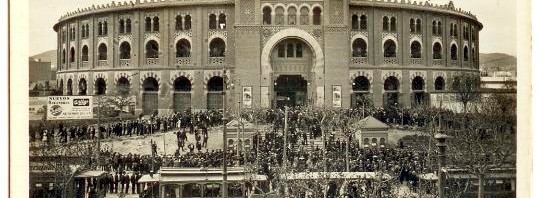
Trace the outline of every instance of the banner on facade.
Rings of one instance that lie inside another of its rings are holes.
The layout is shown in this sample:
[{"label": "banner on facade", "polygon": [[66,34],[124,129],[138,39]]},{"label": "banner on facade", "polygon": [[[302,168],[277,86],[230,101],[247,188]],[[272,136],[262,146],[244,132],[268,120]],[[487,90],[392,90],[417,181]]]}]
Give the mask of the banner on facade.
[{"label": "banner on facade", "polygon": [[340,85],[336,85],[332,87],[332,95],[333,107],[339,108],[342,107],[342,94],[341,87]]},{"label": "banner on facade", "polygon": [[252,87],[243,87],[242,97],[243,104],[243,108],[252,108]]},{"label": "banner on facade", "polygon": [[93,119],[93,96],[49,96],[47,106],[47,120],[56,120],[79,119]]},{"label": "banner on facade", "polygon": [[261,107],[264,108],[268,108],[270,107],[269,92],[269,87],[265,86],[262,86],[261,89]]}]

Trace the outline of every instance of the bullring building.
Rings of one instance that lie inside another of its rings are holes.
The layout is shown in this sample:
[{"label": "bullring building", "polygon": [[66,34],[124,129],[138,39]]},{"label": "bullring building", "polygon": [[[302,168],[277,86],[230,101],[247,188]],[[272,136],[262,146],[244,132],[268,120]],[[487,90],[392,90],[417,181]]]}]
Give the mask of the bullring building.
[{"label": "bullring building", "polygon": [[136,111],[148,114],[157,110],[161,114],[188,109],[216,109],[222,106],[222,92],[225,78],[227,87],[226,97],[231,109],[238,104],[244,108],[272,108],[284,105],[307,105],[349,108],[360,104],[366,96],[378,107],[389,107],[396,105],[407,107],[430,103],[430,94],[449,93],[453,76],[463,73],[479,74],[479,35],[482,25],[473,14],[454,7],[452,1],[445,5],[398,0],[173,0],[137,0],[82,8],[63,16],[53,28],[58,34],[58,50],[57,83],[64,95],[130,95],[136,98]]}]

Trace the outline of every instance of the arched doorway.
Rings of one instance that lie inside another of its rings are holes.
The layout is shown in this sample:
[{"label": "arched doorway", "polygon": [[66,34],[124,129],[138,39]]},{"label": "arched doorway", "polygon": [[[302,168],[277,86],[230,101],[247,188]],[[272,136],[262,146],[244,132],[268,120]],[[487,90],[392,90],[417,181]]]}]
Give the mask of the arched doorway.
[{"label": "arched doorway", "polygon": [[302,106],[306,105],[307,93],[307,82],[302,76],[298,75],[282,75],[277,78],[274,87],[276,94],[276,108],[282,108],[285,106]]},{"label": "arched doorway", "polygon": [[129,95],[130,91],[130,84],[129,80],[125,77],[122,77],[117,80],[117,95],[124,96],[125,96]]},{"label": "arched doorway", "polygon": [[102,78],[98,78],[96,81],[96,95],[105,95],[106,91],[106,83],[104,79]]},{"label": "arched doorway", "polygon": [[384,92],[385,90],[384,97],[384,108],[397,108],[399,104],[399,81],[396,77],[392,76],[391,76],[387,78],[386,79],[384,83]]},{"label": "arched doorway", "polygon": [[412,89],[412,106],[417,106],[425,104],[427,96],[426,98],[425,94],[424,89],[425,84],[423,78],[419,76],[416,76],[412,81],[412,85],[411,83]]},{"label": "arched doorway", "polygon": [[314,62],[314,55],[309,45],[304,42],[300,39],[294,38],[287,38],[278,43],[271,52],[271,57],[270,61],[272,66],[273,72],[276,77],[274,80],[273,88],[275,92],[275,107],[280,108],[287,106],[304,106],[308,104],[308,84],[307,79],[312,74],[311,69]]},{"label": "arched doorway", "polygon": [[223,82],[223,78],[218,76],[214,76],[208,81],[207,86],[207,91],[208,89],[207,96],[207,108],[210,109],[222,109],[223,107],[223,88],[224,84]]},{"label": "arched doorway", "polygon": [[87,93],[87,82],[83,77],[81,80],[80,78],[79,85],[79,95],[86,95]]},{"label": "arched doorway", "polygon": [[353,108],[361,107],[367,105],[368,105],[370,85],[370,81],[364,76],[359,76],[354,79],[352,86],[353,91],[351,103]]},{"label": "arched doorway", "polygon": [[72,79],[69,79],[67,82],[67,95],[73,95],[73,90]]},{"label": "arched doorway", "polygon": [[182,113],[191,108],[191,84],[190,80],[185,77],[181,76],[181,77],[176,78],[173,83],[174,87],[173,102],[173,107],[175,112],[179,112]]},{"label": "arched doorway", "polygon": [[143,87],[142,104],[143,114],[147,115],[152,114],[158,109],[158,97],[159,85],[158,81],[154,78],[153,77],[149,77],[144,80],[142,85]]}]

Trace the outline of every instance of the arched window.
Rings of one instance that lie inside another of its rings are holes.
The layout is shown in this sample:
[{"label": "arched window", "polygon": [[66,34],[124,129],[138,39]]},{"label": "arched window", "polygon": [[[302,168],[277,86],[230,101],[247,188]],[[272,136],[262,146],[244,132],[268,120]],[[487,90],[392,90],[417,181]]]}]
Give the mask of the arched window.
[{"label": "arched window", "polygon": [[158,58],[159,54],[159,48],[158,44],[155,40],[151,40],[146,43],[146,58]]},{"label": "arched window", "polygon": [[73,63],[75,62],[75,51],[73,47],[71,47],[70,52],[70,62]]},{"label": "arched window", "polygon": [[72,79],[69,79],[67,82],[67,95],[73,95]]},{"label": "arched window", "polygon": [[132,26],[131,19],[126,19],[126,33],[131,33],[132,31]]},{"label": "arched window", "polygon": [[453,23],[450,23],[450,36],[454,36],[454,27]]},{"label": "arched window", "polygon": [[356,15],[352,15],[352,29],[356,30],[359,29],[359,17]]},{"label": "arched window", "polygon": [[457,24],[454,24],[454,28],[453,29],[455,38],[457,35],[458,37],[458,29],[457,31],[458,27],[457,29]]},{"label": "arched window", "polygon": [[275,25],[284,25],[284,8],[280,6],[276,8],[275,9]]},{"label": "arched window", "polygon": [[184,29],[186,30],[190,30],[192,28],[191,17],[190,15],[186,15],[184,19]]},{"label": "arched window", "polygon": [[298,58],[302,58],[303,56],[303,48],[302,44],[298,43],[296,45],[296,57]]},{"label": "arched window", "polygon": [[160,27],[160,25],[159,18],[155,16],[153,19],[153,31],[158,32]]},{"label": "arched window", "polygon": [[81,56],[82,61],[83,61],[87,62],[88,60],[88,50],[89,52],[88,47],[87,45],[84,45],[82,49]]},{"label": "arched window", "polygon": [[63,49],[62,53],[62,57],[61,60],[62,58],[62,63],[65,64],[66,62],[66,51],[67,50]]},{"label": "arched window", "polygon": [[209,29],[216,29],[217,25],[216,19],[216,15],[214,14],[210,14],[209,17]]},{"label": "arched window", "polygon": [[442,48],[440,43],[439,42],[435,42],[437,43],[434,43],[433,48],[433,59],[434,59],[438,60],[442,58],[442,53],[441,55]]},{"label": "arched window", "polygon": [[210,92],[219,92],[223,91],[223,78],[218,76],[214,76],[208,81],[207,86],[207,90]]},{"label": "arched window", "polygon": [[322,22],[321,16],[322,12],[320,8],[319,7],[315,7],[313,10],[313,25],[321,25],[321,20]]},{"label": "arched window", "polygon": [[424,81],[421,76],[416,76],[413,80],[411,86],[412,86],[412,90],[415,91],[420,91],[424,90]]},{"label": "arched window", "polygon": [[411,86],[413,93],[413,105],[420,105],[425,103],[424,85],[424,81],[422,77],[418,76],[416,76],[413,80],[411,84]]},{"label": "arched window", "polygon": [[422,33],[422,21],[420,19],[416,19],[416,33]]},{"label": "arched window", "polygon": [[445,90],[445,81],[443,77],[440,76],[436,78],[435,82],[434,87],[436,91],[441,91]]},{"label": "arched window", "polygon": [[105,43],[101,43],[98,48],[98,60],[107,60],[107,47]]},{"label": "arched window", "polygon": [[300,24],[303,25],[309,25],[309,9],[306,7],[302,7],[300,10]]},{"label": "arched window", "polygon": [[415,24],[415,20],[416,19],[412,18],[410,20],[410,32],[413,33],[415,32],[415,28],[416,28]]},{"label": "arched window", "polygon": [[441,21],[438,21],[438,25],[437,23],[438,28],[437,33],[438,35],[442,35],[442,25]]},{"label": "arched window", "polygon": [[278,49],[278,57],[281,58],[287,57],[285,55],[286,50],[285,49],[285,45],[283,44],[279,44]]},{"label": "arched window", "polygon": [[226,15],[223,13],[222,12],[219,16],[219,29],[225,29],[227,24],[226,23]]},{"label": "arched window", "polygon": [[365,30],[367,29],[367,16],[365,15],[361,15],[360,20],[360,29]]},{"label": "arched window", "polygon": [[272,11],[270,7],[266,6],[267,7],[264,7],[262,11],[263,15],[263,24],[266,25],[271,25],[272,21],[271,23],[272,18],[271,17],[271,13]]},{"label": "arched window", "polygon": [[122,59],[130,59],[131,55],[131,47],[129,43],[125,41],[121,43],[119,50],[120,55],[119,58]]},{"label": "arched window", "polygon": [[103,35],[108,35],[108,23],[106,20],[103,24]]},{"label": "arched window", "polygon": [[176,18],[175,26],[175,30],[183,30],[183,20],[181,16],[182,15],[177,15]]},{"label": "arched window", "polygon": [[189,79],[185,77],[181,76],[177,78],[174,81],[174,91],[179,92],[190,92],[191,90],[191,83]]},{"label": "arched window", "polygon": [[295,7],[289,7],[288,10],[288,24],[291,25],[296,25],[296,19],[297,21],[296,14],[297,16],[297,11]]},{"label": "arched window", "polygon": [[124,19],[120,19],[119,22],[119,34],[123,34],[125,31],[125,21]]},{"label": "arched window", "polygon": [[292,43],[288,43],[287,46],[287,57],[294,57],[294,45]]},{"label": "arched window", "polygon": [[191,52],[191,46],[189,41],[185,39],[180,39],[176,44],[176,57],[189,57]]},{"label": "arched window", "polygon": [[387,78],[384,83],[384,90],[387,91],[398,91],[399,87],[399,81],[396,77],[392,76],[391,76]]},{"label": "arched window", "polygon": [[352,88],[354,92],[354,93],[359,92],[368,92],[370,89],[370,81],[364,76],[359,76],[354,79]]},{"label": "arched window", "polygon": [[80,78],[79,85],[79,91],[78,95],[86,95],[87,93],[87,83],[85,79],[83,77],[81,80]]},{"label": "arched window", "polygon": [[224,84],[223,79],[222,77],[216,76],[210,79],[207,84],[207,88],[208,92],[207,97],[207,108],[210,109],[221,109],[223,105],[223,98],[222,93]]},{"label": "arched window", "polygon": [[389,31],[389,18],[386,16],[384,16],[383,19],[383,31]]},{"label": "arched window", "polygon": [[451,60],[457,60],[457,46],[454,44],[452,44],[451,49]]},{"label": "arched window", "polygon": [[354,40],[352,44],[352,56],[355,57],[367,57],[367,46],[366,42],[362,39],[360,38],[358,38]]},{"label": "arched window", "polygon": [[390,28],[391,32],[396,32],[397,30],[396,31],[397,27],[397,24],[396,17],[391,17]]},{"label": "arched window", "polygon": [[145,30],[146,32],[150,32],[152,28],[151,18],[150,17],[146,17],[145,22]]},{"label": "arched window", "polygon": [[432,23],[432,34],[434,35],[438,35],[437,32],[437,27],[438,29],[437,24],[438,23],[434,20]]},{"label": "arched window", "polygon": [[158,81],[155,78],[151,77],[147,77],[143,82],[143,90],[146,92],[158,92],[159,90],[159,85]]},{"label": "arched window", "polygon": [[421,58],[422,50],[421,44],[417,41],[413,41],[411,44],[411,58]]},{"label": "arched window", "polygon": [[464,46],[463,53],[464,51],[463,55],[464,61],[468,61],[469,59],[469,51],[468,46]]},{"label": "arched window", "polygon": [[225,57],[225,41],[220,38],[214,38],[210,43],[209,47],[210,51],[209,55],[211,56],[209,57]]},{"label": "arched window", "polygon": [[86,25],[82,25],[81,28],[81,38],[85,38],[86,37],[85,26]]},{"label": "arched window", "polygon": [[98,36],[102,36],[103,34],[103,24],[104,23],[100,22],[98,24]]},{"label": "arched window", "polygon": [[106,83],[104,79],[102,78],[98,78],[96,81],[96,95],[105,95],[106,87]]},{"label": "arched window", "polygon": [[384,57],[396,57],[396,44],[393,40],[389,39],[384,42]]},{"label": "arched window", "polygon": [[130,93],[130,84],[129,80],[125,77],[122,77],[117,80],[117,93],[120,95],[126,96],[127,95]]},{"label": "arched window", "polygon": [[87,23],[85,27],[86,29],[86,37],[89,37],[89,26]]}]

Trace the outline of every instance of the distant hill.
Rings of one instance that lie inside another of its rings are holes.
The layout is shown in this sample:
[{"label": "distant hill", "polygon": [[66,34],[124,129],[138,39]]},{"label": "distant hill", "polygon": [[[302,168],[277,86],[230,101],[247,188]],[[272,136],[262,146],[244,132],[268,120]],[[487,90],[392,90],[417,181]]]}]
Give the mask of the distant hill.
[{"label": "distant hill", "polygon": [[514,56],[502,53],[480,53],[480,57],[479,59],[481,68],[489,72],[496,71],[507,71],[516,72],[517,68],[517,58]]},{"label": "distant hill", "polygon": [[56,50],[50,50],[48,51],[42,52],[42,53],[31,56],[30,58],[37,59],[39,59],[43,61],[50,62],[51,62],[52,67],[55,68],[57,64],[57,54]]}]

